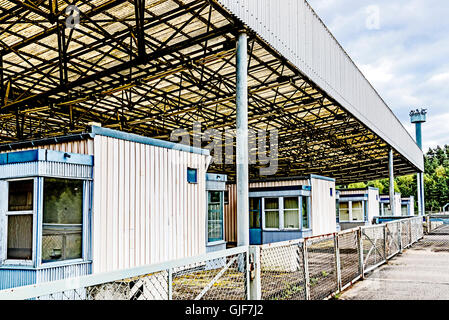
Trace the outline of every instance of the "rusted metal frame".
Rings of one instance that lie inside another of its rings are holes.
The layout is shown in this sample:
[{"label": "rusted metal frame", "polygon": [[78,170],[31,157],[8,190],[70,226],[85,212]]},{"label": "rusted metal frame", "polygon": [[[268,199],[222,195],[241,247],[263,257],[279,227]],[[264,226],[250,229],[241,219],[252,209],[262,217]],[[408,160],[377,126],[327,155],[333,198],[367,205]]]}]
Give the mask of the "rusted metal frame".
[{"label": "rusted metal frame", "polygon": [[[5,55],[9,53],[13,52],[13,50],[18,50],[28,45],[43,39],[55,33],[56,31],[56,26],[49,28],[40,33],[36,35],[26,39],[23,41],[8,47],[8,49],[2,51]],[[97,7],[86,13],[89,17],[94,16],[116,6],[123,3],[128,0],[112,0],[102,5]]]},{"label": "rusted metal frame", "polygon": [[3,60],[3,55],[0,51],[0,106],[1,108],[4,104],[4,97],[6,89],[5,82],[5,78]]},{"label": "rusted metal frame", "polygon": [[18,0],[7,0],[10,2],[14,4],[19,7],[23,8],[40,16],[50,21],[50,15],[43,11],[37,7],[36,8],[33,4]]},{"label": "rusted metal frame", "polygon": [[[210,29],[211,25],[211,18],[212,10],[212,6],[210,6],[209,9],[209,11],[207,25],[206,33],[208,33]],[[199,82],[201,86],[203,86],[202,83],[203,83],[204,65],[203,63],[201,70],[201,77]],[[203,55],[205,56],[207,52],[207,49],[208,41],[206,41],[204,47],[204,51]]]},{"label": "rusted metal frame", "polygon": [[[104,77],[109,77],[129,68],[144,63],[139,60],[134,60],[113,67],[93,75],[86,76],[85,78],[76,80],[67,84],[65,88],[59,86],[46,92],[27,99],[27,100],[9,105],[9,107],[18,106],[34,101],[40,98],[45,98],[49,96],[57,94],[68,89],[75,88]],[[201,35],[192,39],[186,40],[164,49],[158,52],[154,52],[146,55],[145,59],[148,60],[156,59],[157,57],[169,54],[187,46],[192,46],[199,42],[202,42],[209,38],[217,37],[221,34],[230,32],[234,28],[231,26],[227,26],[216,31],[217,32],[206,35]]]},{"label": "rusted metal frame", "polygon": [[136,0],[134,1],[135,11],[136,34],[137,40],[137,46],[138,56],[142,58],[146,55],[145,44],[144,22],[145,10],[145,0]]},{"label": "rusted metal frame", "polygon": [[67,61],[67,54],[65,36],[65,24],[61,22],[57,21],[57,28],[58,50],[59,67],[60,81],[60,85],[63,86],[68,82]]}]

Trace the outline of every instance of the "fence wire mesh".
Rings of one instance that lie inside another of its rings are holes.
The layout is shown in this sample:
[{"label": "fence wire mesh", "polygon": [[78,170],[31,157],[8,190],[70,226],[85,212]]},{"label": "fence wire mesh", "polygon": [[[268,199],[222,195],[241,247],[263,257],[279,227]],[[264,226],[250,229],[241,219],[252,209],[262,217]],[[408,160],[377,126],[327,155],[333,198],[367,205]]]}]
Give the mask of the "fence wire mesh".
[{"label": "fence wire mesh", "polygon": [[411,235],[411,221],[409,220],[402,220],[401,223],[401,233],[402,249],[404,249],[408,247],[412,242]]},{"label": "fence wire mesh", "polygon": [[[318,300],[325,299],[361,276],[361,271],[368,272],[423,237],[423,218],[411,218],[374,226],[362,227],[329,235],[260,246],[255,252],[261,252],[256,260],[260,261],[260,278],[251,281],[258,281],[260,290],[260,298],[266,300]],[[24,297],[42,300],[178,300],[242,300],[250,298],[250,274],[255,275],[254,271],[248,273],[247,266],[254,261],[254,252],[249,259],[250,247],[240,247],[221,252],[190,258],[167,264],[151,266],[152,273],[147,269],[143,269],[135,277],[129,277],[137,271],[119,272],[102,281],[95,278],[84,279],[84,287],[78,284],[79,279],[68,279],[58,290],[51,288],[44,289],[45,295],[40,294],[33,295],[25,291]],[[417,249],[449,253],[449,217],[426,217],[426,229],[431,231],[416,245]],[[118,281],[119,275],[128,276]]]},{"label": "fence wire mesh", "polygon": [[386,231],[386,242],[385,240],[386,248],[386,254],[387,258],[389,258],[398,253],[399,253],[400,249],[400,236],[399,232],[400,226],[400,222],[390,222],[392,223],[388,223],[385,225]]},{"label": "fence wire mesh", "polygon": [[415,247],[416,249],[421,250],[426,250],[437,253],[449,253],[449,216],[434,215],[427,217],[426,221],[427,229],[426,235]]},{"label": "fence wire mesh", "polygon": [[234,255],[206,261],[202,263],[189,265],[182,268],[178,268],[173,274],[172,298],[175,300],[243,300],[247,298],[246,282],[247,256],[244,252],[240,254]]},{"label": "fence wire mesh", "polygon": [[366,228],[362,228],[362,240],[363,252],[364,270],[367,270],[373,267],[386,260],[385,257],[385,247],[384,226],[375,226]]},{"label": "fence wire mesh", "polygon": [[338,243],[340,264],[341,276],[341,282],[342,288],[357,278],[361,274],[361,270],[359,262],[360,258],[359,256],[358,233],[358,229],[347,233],[338,234]]},{"label": "fence wire mesh", "polygon": [[304,266],[303,243],[293,243],[281,246],[271,247],[262,247],[260,253],[261,275],[261,294],[263,300],[306,300],[306,294]]},{"label": "fence wire mesh", "polygon": [[317,239],[310,239],[306,240],[307,255],[309,275],[310,291],[310,298],[313,300],[321,300],[336,292],[338,288],[336,265],[336,261],[334,236],[329,236]]}]

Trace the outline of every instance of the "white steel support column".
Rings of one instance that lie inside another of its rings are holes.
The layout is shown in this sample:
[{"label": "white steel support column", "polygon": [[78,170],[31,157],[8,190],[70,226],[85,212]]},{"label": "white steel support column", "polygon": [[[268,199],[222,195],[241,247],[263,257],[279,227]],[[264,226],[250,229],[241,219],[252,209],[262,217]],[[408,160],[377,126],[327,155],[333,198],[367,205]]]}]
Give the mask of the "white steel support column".
[{"label": "white steel support column", "polygon": [[419,190],[421,193],[421,198],[420,196],[421,204],[421,214],[423,217],[426,213],[426,208],[425,204],[426,204],[424,197],[424,172],[420,172],[419,175],[420,186]]},{"label": "white steel support column", "polygon": [[249,245],[249,191],[248,182],[249,178],[248,167],[248,97],[247,74],[248,70],[247,35],[245,31],[239,31],[237,42],[236,63],[236,127],[237,131],[236,140],[236,177],[237,199],[237,246],[243,246]]},{"label": "white steel support column", "polygon": [[390,149],[389,156],[389,187],[390,205],[391,211],[393,216],[394,216],[396,211],[395,204],[395,200],[394,181],[394,172],[393,155],[393,151],[394,150]]},{"label": "white steel support column", "polygon": [[421,191],[421,174],[419,173],[418,172],[416,177],[417,179],[417,200],[418,212],[418,216],[420,216],[424,215],[422,210]]}]

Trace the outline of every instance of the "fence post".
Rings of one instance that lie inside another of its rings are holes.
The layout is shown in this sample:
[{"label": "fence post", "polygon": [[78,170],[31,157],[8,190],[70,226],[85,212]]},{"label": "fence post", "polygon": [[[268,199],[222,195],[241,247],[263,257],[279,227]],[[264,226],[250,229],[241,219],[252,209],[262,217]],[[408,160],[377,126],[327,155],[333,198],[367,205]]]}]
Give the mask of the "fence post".
[{"label": "fence post", "polygon": [[334,245],[335,251],[334,249],[335,257],[335,265],[336,271],[337,291],[340,292],[342,287],[341,272],[341,265],[339,248],[338,233],[334,233]]},{"label": "fence post", "polygon": [[249,300],[262,300],[261,287],[261,273],[260,252],[261,254],[260,246],[249,246],[249,256],[247,260],[249,265],[248,270],[249,285],[248,288],[249,292],[248,294]]},{"label": "fence post", "polygon": [[170,267],[168,270],[168,300],[173,300],[173,271]]},{"label": "fence post", "polygon": [[363,228],[359,227],[357,232],[357,236],[359,252],[359,272],[361,276],[361,279],[364,279],[364,270],[363,251],[363,244],[362,233],[362,229]]},{"label": "fence post", "polygon": [[398,232],[399,248],[399,253],[402,253],[403,248],[402,247],[402,221],[398,221],[399,226],[398,227]]},{"label": "fence post", "polygon": [[385,224],[383,228],[384,238],[384,258],[387,263],[387,237],[388,233],[387,224]]},{"label": "fence post", "polygon": [[308,260],[307,241],[307,239],[304,239],[303,245],[302,247],[303,251],[304,267],[304,271],[305,291],[305,299],[307,300],[311,300],[310,289],[310,282]]}]

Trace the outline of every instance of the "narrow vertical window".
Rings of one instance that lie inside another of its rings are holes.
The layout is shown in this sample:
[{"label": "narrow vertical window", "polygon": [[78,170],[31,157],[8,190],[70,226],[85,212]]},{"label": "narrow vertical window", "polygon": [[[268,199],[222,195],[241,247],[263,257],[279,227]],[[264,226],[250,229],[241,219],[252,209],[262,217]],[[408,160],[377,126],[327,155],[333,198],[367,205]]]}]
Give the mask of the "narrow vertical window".
[{"label": "narrow vertical window", "polygon": [[310,228],[309,213],[309,197],[302,197],[302,228],[304,229],[308,229]]},{"label": "narrow vertical window", "polygon": [[259,229],[260,227],[260,211],[261,207],[260,206],[261,202],[261,198],[250,198],[249,201],[249,220],[250,228],[255,229]]},{"label": "narrow vertical window", "polygon": [[265,227],[268,228],[278,229],[280,228],[279,221],[279,199],[277,198],[266,198],[264,199],[265,209],[264,213],[265,215]]},{"label": "narrow vertical window", "polygon": [[219,191],[209,191],[208,194],[208,242],[214,242],[223,240],[223,192]]},{"label": "narrow vertical window", "polygon": [[287,229],[298,229],[300,228],[299,207],[299,198],[297,197],[285,197],[287,198],[283,198],[284,202],[284,228]]},{"label": "narrow vertical window", "polygon": [[8,203],[7,226],[7,247],[6,258],[14,260],[32,260],[33,228],[33,208],[34,186],[34,180],[22,180],[20,181],[12,181],[8,182]]}]

